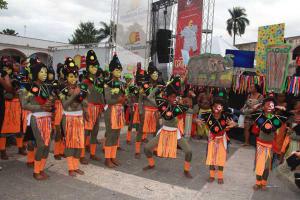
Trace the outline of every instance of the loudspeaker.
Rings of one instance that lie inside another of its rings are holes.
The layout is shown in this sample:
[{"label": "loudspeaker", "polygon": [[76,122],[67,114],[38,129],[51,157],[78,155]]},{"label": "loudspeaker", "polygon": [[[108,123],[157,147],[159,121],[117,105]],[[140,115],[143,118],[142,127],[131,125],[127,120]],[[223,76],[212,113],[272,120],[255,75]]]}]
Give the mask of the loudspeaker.
[{"label": "loudspeaker", "polygon": [[157,49],[158,62],[161,63],[169,63],[170,61],[170,55],[172,52],[170,51],[171,39],[171,34],[172,34],[171,30],[161,29],[159,29],[157,33],[157,37],[156,41],[157,41],[156,45]]}]

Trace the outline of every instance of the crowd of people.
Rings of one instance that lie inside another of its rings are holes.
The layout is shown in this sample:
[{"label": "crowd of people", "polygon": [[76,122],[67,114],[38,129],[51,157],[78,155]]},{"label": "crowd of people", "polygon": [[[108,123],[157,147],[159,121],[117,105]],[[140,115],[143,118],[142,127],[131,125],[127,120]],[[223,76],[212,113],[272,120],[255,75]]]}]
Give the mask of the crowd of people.
[{"label": "crowd of people", "polygon": [[[80,170],[80,164],[88,164],[90,160],[100,161],[100,157],[96,156],[96,151],[99,146],[98,137],[101,117],[104,116],[105,130],[105,136],[101,141],[105,159],[105,166],[111,168],[122,165],[117,158],[117,152],[120,147],[120,132],[127,124],[126,144],[135,143],[135,158],[141,160],[142,146],[149,164],[142,169],[146,171],[156,168],[154,156],[164,158],[176,158],[178,148],[185,153],[183,168],[184,177],[191,178],[190,166],[193,154],[187,137],[205,138],[208,142],[207,146],[206,163],[209,169],[208,182],[213,182],[216,178],[219,185],[224,183],[223,173],[226,161],[227,149],[230,139],[227,134],[228,130],[235,129],[238,125],[238,118],[243,118],[243,125],[245,137],[244,147],[250,145],[250,134],[254,134],[256,138],[256,147],[255,166],[256,182],[253,187],[254,190],[266,190],[268,177],[271,169],[281,164],[292,155],[295,161],[299,160],[300,140],[299,124],[300,118],[300,99],[293,98],[293,109],[288,109],[285,94],[273,94],[263,95],[259,93],[259,86],[254,84],[250,87],[245,105],[239,110],[227,107],[228,95],[226,90],[218,89],[199,88],[188,86],[180,76],[173,74],[166,84],[161,78],[159,70],[151,62],[145,72],[138,63],[136,74],[125,74],[122,78],[122,66],[116,54],[111,60],[108,72],[102,69],[94,51],[89,49],[86,56],[86,69],[84,74],[79,74],[79,69],[72,58],[68,57],[63,64],[58,64],[56,74],[53,68],[44,64],[37,58],[28,59],[23,68],[16,71],[13,67],[13,61],[8,57],[1,57],[0,98],[0,155],[2,160],[9,160],[6,150],[7,137],[15,136],[19,154],[27,156],[27,166],[33,168],[33,177],[37,180],[45,180],[49,178],[45,168],[50,149],[50,144],[54,139],[54,158],[61,161],[64,157],[68,165],[68,172],[70,176],[84,175],[84,171]],[[133,138],[135,129],[135,141]],[[85,156],[88,151],[89,157]]]}]

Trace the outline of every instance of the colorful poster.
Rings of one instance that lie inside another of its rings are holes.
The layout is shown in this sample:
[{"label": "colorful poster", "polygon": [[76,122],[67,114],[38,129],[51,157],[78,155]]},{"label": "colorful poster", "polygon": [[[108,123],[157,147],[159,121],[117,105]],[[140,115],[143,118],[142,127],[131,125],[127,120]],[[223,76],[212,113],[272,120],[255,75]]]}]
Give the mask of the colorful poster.
[{"label": "colorful poster", "polygon": [[135,69],[138,62],[141,62],[143,66],[145,64],[146,54],[147,44],[146,46],[147,38],[147,34],[148,16],[150,12],[149,1],[147,0],[123,0],[119,1],[118,12],[116,43],[117,47],[116,52],[123,66],[123,73],[132,73]]},{"label": "colorful poster", "polygon": [[173,67],[173,73],[182,75],[186,73],[186,67],[189,61],[189,58],[200,54],[201,45],[202,25],[202,14],[203,0],[178,0],[178,19],[177,26],[176,43],[174,60]]},{"label": "colorful poster", "polygon": [[289,57],[291,46],[287,44],[275,44],[277,45],[273,45],[267,46],[266,51],[266,72],[267,88],[269,91],[273,91],[277,93],[283,92],[285,88],[285,84],[286,78],[288,74],[288,69]]},{"label": "colorful poster", "polygon": [[270,45],[279,44],[284,42],[284,37],[285,25],[283,22],[282,24],[278,24],[260,27],[259,26],[258,35],[258,40],[256,50],[256,69],[262,73],[266,74],[266,49],[268,45]]},{"label": "colorful poster", "polygon": [[213,54],[203,54],[199,56],[195,56],[190,59],[187,67],[187,71],[188,83],[194,85],[215,87],[230,88],[232,84],[233,70],[233,61],[230,56],[222,57],[221,55]]}]

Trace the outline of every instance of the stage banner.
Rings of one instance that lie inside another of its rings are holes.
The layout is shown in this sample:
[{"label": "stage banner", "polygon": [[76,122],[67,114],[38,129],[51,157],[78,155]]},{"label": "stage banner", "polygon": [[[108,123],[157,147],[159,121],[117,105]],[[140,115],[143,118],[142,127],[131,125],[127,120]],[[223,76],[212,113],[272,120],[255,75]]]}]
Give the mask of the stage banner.
[{"label": "stage banner", "polygon": [[285,25],[283,22],[282,24],[278,24],[265,26],[259,27],[258,34],[258,40],[256,48],[256,69],[260,72],[265,74],[266,72],[266,49],[268,45],[280,44],[284,42],[284,37]]},{"label": "stage banner", "polygon": [[187,68],[187,75],[188,83],[194,85],[215,87],[230,88],[232,84],[233,72],[233,60],[228,56],[223,57],[217,54],[203,54],[201,55],[192,57],[189,61]]},{"label": "stage banner", "polygon": [[266,70],[267,74],[266,77],[267,83],[267,87],[268,91],[273,91],[277,93],[283,92],[285,89],[285,82],[288,74],[288,70],[289,58],[291,46],[287,44],[278,44],[274,45],[271,45],[267,46],[266,51]]},{"label": "stage banner", "polygon": [[176,43],[174,60],[173,65],[173,74],[178,74],[182,75],[186,73],[186,67],[189,61],[190,57],[195,56],[200,54],[201,46],[202,24],[202,14],[203,0],[178,0],[178,19],[177,26]]},{"label": "stage banner", "polygon": [[117,25],[116,46],[117,44],[116,52],[123,66],[123,73],[133,73],[136,69],[137,62],[141,62],[144,66],[146,57],[146,51],[147,31],[148,19],[150,12],[150,5],[148,0],[123,0],[119,1],[118,10],[118,21]]}]

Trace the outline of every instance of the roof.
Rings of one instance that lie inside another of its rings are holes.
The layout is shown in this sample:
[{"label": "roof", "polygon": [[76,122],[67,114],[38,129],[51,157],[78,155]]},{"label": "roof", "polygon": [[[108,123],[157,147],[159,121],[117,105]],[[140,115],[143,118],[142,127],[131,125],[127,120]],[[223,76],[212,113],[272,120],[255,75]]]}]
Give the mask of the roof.
[{"label": "roof", "polygon": [[58,42],[47,40],[40,39],[34,38],[25,37],[21,36],[14,36],[10,35],[0,34],[0,43],[3,44],[15,45],[19,46],[23,46],[39,48],[47,49],[52,46],[62,46],[68,44],[66,43]]}]

